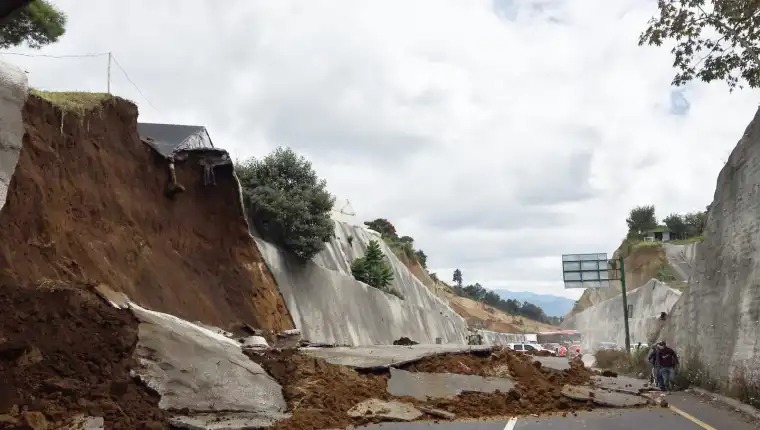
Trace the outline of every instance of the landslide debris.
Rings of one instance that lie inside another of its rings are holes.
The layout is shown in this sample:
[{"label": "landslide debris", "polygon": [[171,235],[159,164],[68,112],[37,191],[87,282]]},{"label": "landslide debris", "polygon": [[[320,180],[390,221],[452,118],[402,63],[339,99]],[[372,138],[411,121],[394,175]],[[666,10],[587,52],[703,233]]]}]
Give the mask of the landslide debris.
[{"label": "landslide debris", "polygon": [[216,186],[204,185],[204,173],[196,152],[189,151],[185,161],[176,163],[177,180],[187,189],[170,200],[163,195],[169,182],[168,161],[141,141],[137,129],[137,108],[132,102],[102,94],[33,92],[29,97],[23,111],[25,134],[18,164],[9,188],[7,202],[0,213],[0,270],[20,284],[32,285],[49,280],[75,285],[102,283],[124,293],[133,301],[148,308],[224,328],[240,322],[275,332],[294,327],[274,280],[248,231],[231,165],[215,166]]},{"label": "landslide debris", "polygon": [[393,397],[386,392],[389,372],[361,373],[344,366],[330,364],[321,359],[303,354],[294,349],[282,350],[252,351],[245,352],[282,385],[285,399],[292,417],[276,424],[273,428],[279,430],[341,428],[352,425],[357,426],[373,422],[378,418],[349,416],[348,411],[361,402],[371,399],[400,401],[414,406],[421,411],[436,410],[437,414],[429,413],[421,419],[440,419],[441,413],[463,418],[493,417],[507,415],[556,412],[567,412],[595,407],[593,403],[573,401],[561,395],[561,389],[566,384],[587,384],[591,374],[579,361],[574,361],[569,370],[557,371],[536,366],[531,357],[509,350],[498,350],[490,355],[456,354],[428,357],[400,368],[408,371],[437,373],[444,372],[485,376],[511,377],[517,382],[517,388],[506,393],[498,392],[490,394],[466,392],[449,399],[431,399],[420,401],[410,397]]},{"label": "landslide debris", "polygon": [[158,407],[159,397],[130,378],[129,370],[135,365],[132,356],[137,339],[137,322],[130,312],[109,306],[79,285],[49,282],[36,286],[22,287],[5,279],[0,282],[0,393],[0,428],[11,427],[26,428],[22,424],[46,422],[52,426],[66,424],[78,414],[104,418],[107,429],[168,429],[165,415]]}]

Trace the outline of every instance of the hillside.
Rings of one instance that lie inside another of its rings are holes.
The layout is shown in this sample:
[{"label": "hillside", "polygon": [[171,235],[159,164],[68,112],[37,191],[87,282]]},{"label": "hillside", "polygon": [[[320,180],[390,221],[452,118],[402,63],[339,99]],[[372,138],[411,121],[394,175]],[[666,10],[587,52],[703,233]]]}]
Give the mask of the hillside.
[{"label": "hillside", "polygon": [[464,297],[455,294],[452,288],[444,282],[433,280],[427,270],[421,267],[418,262],[409,260],[402,255],[398,257],[421,282],[437,295],[445,300],[454,311],[465,319],[469,327],[478,328],[505,333],[531,333],[554,330],[556,327],[526,318],[507,314],[483,303]]},{"label": "hillside", "polygon": [[560,317],[566,315],[574,306],[575,300],[564,297],[546,294],[540,294],[529,292],[517,292],[506,290],[493,290],[505,300],[512,299],[520,301],[527,301],[536,305],[543,309],[544,313],[548,316],[553,316]]}]

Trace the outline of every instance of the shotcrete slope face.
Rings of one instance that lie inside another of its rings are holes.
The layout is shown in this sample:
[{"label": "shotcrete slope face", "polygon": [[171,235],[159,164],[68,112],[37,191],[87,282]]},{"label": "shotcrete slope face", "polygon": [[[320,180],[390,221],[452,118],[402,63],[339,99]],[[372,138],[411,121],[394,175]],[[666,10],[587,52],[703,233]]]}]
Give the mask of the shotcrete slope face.
[{"label": "shotcrete slope face", "polygon": [[25,132],[20,158],[9,189],[7,202],[0,215],[0,266],[12,277],[24,284],[43,284],[48,280],[78,281],[107,284],[143,306],[190,320],[226,327],[233,323],[244,322],[260,328],[275,330],[292,328],[292,323],[273,279],[248,232],[240,201],[238,184],[230,166],[217,167],[216,186],[203,186],[203,169],[193,157],[177,166],[177,178],[187,190],[171,199],[164,196],[168,180],[167,162],[139,139],[136,127],[137,109],[131,102],[111,97],[79,116],[63,110],[32,94],[23,109]]},{"label": "shotcrete slope face", "polygon": [[[304,337],[313,342],[348,345],[390,344],[404,335],[420,343],[435,343],[437,337],[444,343],[465,343],[466,327],[465,321],[421,283],[393,253],[377,235],[361,227],[335,220],[335,236],[313,260],[304,263],[294,259],[273,245],[261,239],[256,239],[262,253],[273,272],[296,326],[301,329]],[[403,300],[355,280],[351,274],[350,265],[357,258],[363,256],[370,240],[377,240],[392,266],[394,274],[392,287],[404,296]]]},{"label": "shotcrete slope face", "polygon": [[[664,323],[659,317],[662,311],[670,314],[672,308],[682,294],[678,291],[671,288],[666,284],[652,278],[647,284],[628,293],[627,305],[632,306],[633,311],[629,318],[629,330],[631,342],[634,347],[638,342],[648,343],[657,338]],[[579,313],[568,316],[562,323],[561,328],[579,330],[583,335],[583,351],[590,351],[597,342],[615,342],[620,345],[625,345],[625,332],[622,314],[623,309],[622,294],[590,307]]]},{"label": "shotcrete slope face", "polygon": [[17,164],[22,144],[22,139],[24,132],[24,128],[22,116],[22,109],[27,95],[27,78],[23,71],[15,66],[0,60],[0,210],[5,204],[7,192],[12,176]]},{"label": "shotcrete slope face", "polygon": [[[758,111],[719,175],[714,199],[709,208],[705,232],[705,241],[697,247],[692,281],[673,309],[672,316],[664,331],[665,338],[673,344],[682,355],[682,360],[689,370],[700,373],[703,378],[716,383],[731,394],[743,396],[747,400],[760,390],[760,248],[760,158],[760,111]],[[685,255],[688,260],[694,252],[687,249]]]}]

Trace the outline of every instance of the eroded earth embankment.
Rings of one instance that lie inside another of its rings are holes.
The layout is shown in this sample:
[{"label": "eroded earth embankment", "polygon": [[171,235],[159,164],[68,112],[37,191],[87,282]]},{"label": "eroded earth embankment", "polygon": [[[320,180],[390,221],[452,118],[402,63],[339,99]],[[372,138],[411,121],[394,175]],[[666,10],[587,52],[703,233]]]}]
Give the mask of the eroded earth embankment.
[{"label": "eroded earth embankment", "polygon": [[19,160],[8,191],[7,201],[0,215],[0,270],[16,283],[30,286],[62,281],[80,285],[105,284],[128,295],[134,301],[149,308],[226,328],[241,321],[258,328],[277,331],[293,327],[277,286],[248,232],[240,201],[238,185],[230,165],[216,167],[216,186],[204,186],[202,167],[190,157],[186,162],[177,164],[177,178],[186,190],[170,199],[165,196],[168,179],[167,161],[139,139],[136,123],[138,111],[134,104],[122,99],[89,94],[83,103],[63,108],[35,95],[30,95],[23,109],[25,132]]}]

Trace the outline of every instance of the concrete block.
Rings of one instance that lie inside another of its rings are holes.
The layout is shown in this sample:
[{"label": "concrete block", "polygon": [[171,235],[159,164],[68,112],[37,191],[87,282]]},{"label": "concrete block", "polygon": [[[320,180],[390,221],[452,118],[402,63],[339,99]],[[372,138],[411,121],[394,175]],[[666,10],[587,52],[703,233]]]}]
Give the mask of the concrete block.
[{"label": "concrete block", "polygon": [[498,391],[505,393],[516,387],[514,380],[506,378],[488,378],[479,376],[444,373],[409,372],[391,367],[391,377],[388,382],[387,390],[389,394],[399,397],[409,396],[423,401],[429,398],[451,398],[465,391],[491,393]]},{"label": "concrete block", "polygon": [[355,418],[380,418],[384,420],[395,421],[414,421],[422,416],[422,412],[414,407],[413,405],[396,401],[385,401],[377,399],[369,399],[356,405],[347,412],[348,415]]}]

